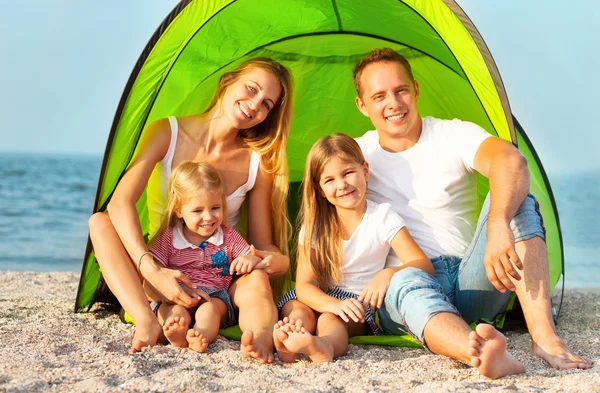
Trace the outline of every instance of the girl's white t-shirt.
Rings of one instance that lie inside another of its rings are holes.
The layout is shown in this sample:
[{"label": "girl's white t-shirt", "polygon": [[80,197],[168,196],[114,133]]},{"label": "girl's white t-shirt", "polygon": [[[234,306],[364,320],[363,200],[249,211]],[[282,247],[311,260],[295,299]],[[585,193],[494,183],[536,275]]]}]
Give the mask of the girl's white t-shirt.
[{"label": "girl's white t-shirt", "polygon": [[[380,204],[367,200],[367,208],[362,220],[349,239],[343,241],[343,274],[342,279],[336,286],[348,291],[359,294],[371,279],[385,267],[386,260],[391,248],[390,243],[398,232],[405,226],[404,221],[398,214],[393,211],[390,204]],[[304,230],[300,230],[299,243],[302,244]]]},{"label": "girl's white t-shirt", "polygon": [[390,243],[396,235],[405,225],[404,220],[392,210],[391,205],[387,203],[380,204],[367,200],[367,208],[364,217],[348,241],[343,241],[343,275],[338,287],[354,293],[359,294],[373,277],[385,267],[386,260],[391,248]]}]

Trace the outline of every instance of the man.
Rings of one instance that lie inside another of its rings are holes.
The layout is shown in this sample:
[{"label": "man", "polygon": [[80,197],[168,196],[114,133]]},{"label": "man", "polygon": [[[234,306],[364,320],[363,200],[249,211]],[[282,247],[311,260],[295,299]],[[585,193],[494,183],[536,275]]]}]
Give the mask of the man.
[{"label": "man", "polygon": [[[372,121],[376,129],[357,139],[371,168],[368,197],[378,203],[387,202],[403,217],[411,234],[434,264],[437,280],[423,272],[408,268],[395,273],[379,315],[382,325],[389,334],[407,331],[434,352],[471,364],[482,374],[493,379],[526,371],[520,362],[506,351],[506,338],[490,325],[480,324],[473,332],[467,324],[482,318],[492,318],[504,309],[513,290],[518,295],[532,340],[532,353],[559,369],[592,368],[592,361],[575,355],[557,335],[551,315],[548,264],[544,230],[537,203],[529,193],[529,174],[526,160],[512,144],[490,135],[477,125],[457,120],[442,120],[429,117],[421,118],[418,112],[419,87],[405,58],[390,49],[375,49],[354,67],[354,81],[358,94],[356,104],[359,110]],[[489,179],[490,191],[477,225],[475,175],[476,171]],[[391,256],[387,261],[391,266],[394,262]]]}]

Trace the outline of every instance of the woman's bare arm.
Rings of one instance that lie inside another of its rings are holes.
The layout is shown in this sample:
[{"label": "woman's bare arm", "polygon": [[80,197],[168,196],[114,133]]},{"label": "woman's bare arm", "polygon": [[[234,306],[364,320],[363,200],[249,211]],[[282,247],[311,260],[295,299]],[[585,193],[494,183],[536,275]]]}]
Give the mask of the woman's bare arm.
[{"label": "woman's bare arm", "polygon": [[134,263],[140,262],[139,268],[142,276],[168,300],[187,307],[194,306],[198,302],[182,290],[177,281],[180,281],[189,286],[193,285],[181,272],[164,268],[155,262],[151,255],[147,254],[140,259],[142,255],[148,251],[142,232],[138,214],[135,206],[143,191],[155,166],[166,154],[170,141],[170,127],[167,119],[163,119],[151,124],[142,135],[138,151],[133,160],[118,184],[107,208],[108,215],[123,245]]},{"label": "woman's bare arm", "polygon": [[248,196],[248,209],[249,237],[250,243],[254,245],[256,249],[256,255],[264,259],[255,266],[255,269],[260,269],[265,271],[269,276],[274,277],[280,276],[286,273],[289,267],[289,257],[282,254],[278,247],[273,243],[273,233],[271,195],[273,186],[273,179],[272,175],[259,168],[255,184]]}]

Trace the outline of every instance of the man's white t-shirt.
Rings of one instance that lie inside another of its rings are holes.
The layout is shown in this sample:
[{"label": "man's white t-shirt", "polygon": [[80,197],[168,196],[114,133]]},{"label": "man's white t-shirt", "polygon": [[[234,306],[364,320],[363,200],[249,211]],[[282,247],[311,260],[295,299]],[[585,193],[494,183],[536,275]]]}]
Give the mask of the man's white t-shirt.
[{"label": "man's white t-shirt", "polygon": [[[380,146],[377,131],[369,131],[362,136],[356,139],[369,163],[370,177],[368,184],[367,197],[378,203],[388,203],[392,205],[393,210],[403,218],[410,233],[429,258],[434,258],[443,255],[463,256],[473,236],[478,215],[476,200],[476,179],[473,161],[480,144],[491,135],[476,124],[457,120],[442,120],[431,117],[423,118],[421,136],[416,144],[403,152],[394,153],[385,150]],[[387,266],[395,266],[401,263],[394,253],[390,253]]]},{"label": "man's white t-shirt", "polygon": [[[380,204],[367,200],[367,208],[362,220],[349,239],[343,241],[343,268],[342,280],[335,286],[359,295],[371,279],[385,267],[386,259],[391,251],[391,242],[396,235],[405,225],[404,220],[392,210],[390,204]],[[302,244],[303,232],[301,229],[300,236],[300,244]]]}]

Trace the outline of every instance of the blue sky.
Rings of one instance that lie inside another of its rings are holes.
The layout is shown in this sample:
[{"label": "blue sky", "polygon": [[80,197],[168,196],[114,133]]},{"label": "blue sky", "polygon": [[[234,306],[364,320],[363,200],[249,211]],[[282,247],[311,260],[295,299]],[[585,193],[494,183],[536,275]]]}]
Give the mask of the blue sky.
[{"label": "blue sky", "polygon": [[[97,154],[103,153],[115,109],[132,68],[147,41],[178,0],[110,0],[93,2],[66,0],[37,0],[26,2],[0,2],[0,38],[0,51],[4,60],[0,63],[0,115],[2,119],[0,150]],[[600,145],[600,131],[594,120],[598,103],[600,58],[595,42],[600,35],[600,7],[595,0],[580,0],[574,5],[552,0],[505,0],[501,1],[457,0],[483,36],[498,66],[508,93],[512,109],[533,142],[547,171],[553,174],[600,169],[596,151]]]}]

